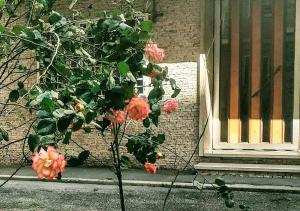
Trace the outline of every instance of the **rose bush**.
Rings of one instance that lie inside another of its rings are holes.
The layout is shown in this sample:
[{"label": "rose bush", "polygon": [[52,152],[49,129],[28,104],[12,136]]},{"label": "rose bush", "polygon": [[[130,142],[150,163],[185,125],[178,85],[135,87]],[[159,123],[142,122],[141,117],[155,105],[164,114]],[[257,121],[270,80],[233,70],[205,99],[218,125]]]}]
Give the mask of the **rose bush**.
[{"label": "rose bush", "polygon": [[[122,196],[122,179],[121,168],[125,168],[130,160],[120,150],[120,144],[125,145],[130,153],[151,173],[156,173],[155,163],[158,157],[157,149],[165,140],[165,134],[157,132],[152,127],[158,127],[165,93],[164,85],[169,83],[173,91],[172,98],[176,97],[180,91],[174,79],[169,78],[167,68],[160,67],[157,63],[162,62],[165,56],[164,50],[155,43],[152,37],[152,22],[133,9],[132,1],[126,1],[127,7],[126,12],[103,12],[94,20],[85,21],[85,28],[81,27],[76,15],[71,18],[66,17],[51,9],[53,1],[48,0],[26,1],[25,7],[29,8],[31,12],[27,21],[28,25],[16,25],[12,27],[7,27],[0,25],[0,34],[2,41],[7,42],[6,48],[13,50],[13,46],[16,45],[34,55],[32,59],[39,65],[36,71],[38,75],[36,82],[26,90],[23,82],[19,82],[17,87],[11,91],[9,98],[10,102],[27,101],[25,107],[37,117],[34,121],[27,137],[29,149],[34,153],[32,167],[36,171],[38,178],[53,179],[60,176],[66,165],[73,166],[81,165],[89,156],[90,152],[86,149],[76,157],[68,157],[67,161],[57,150],[62,145],[69,144],[73,139],[75,133],[80,132],[89,133],[96,131],[101,134],[112,134],[113,140],[110,145],[114,160],[113,166],[119,182],[120,192]],[[137,90],[137,79],[143,77],[151,77],[151,82],[149,95],[144,97]],[[126,131],[126,121],[137,121],[143,123],[144,132],[137,134],[133,131]],[[177,110],[171,106],[168,112]],[[21,66],[26,72],[31,70]],[[1,136],[6,138],[4,131]]]}]

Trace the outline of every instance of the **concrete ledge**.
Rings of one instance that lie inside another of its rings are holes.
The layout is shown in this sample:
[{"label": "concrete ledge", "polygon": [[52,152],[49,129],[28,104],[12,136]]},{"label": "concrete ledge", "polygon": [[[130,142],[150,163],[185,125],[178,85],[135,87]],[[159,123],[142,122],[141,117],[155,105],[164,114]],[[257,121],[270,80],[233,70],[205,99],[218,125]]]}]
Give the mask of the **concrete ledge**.
[{"label": "concrete ledge", "polygon": [[300,173],[300,165],[281,165],[261,164],[247,164],[227,163],[200,163],[196,165],[195,164],[195,169],[199,170],[203,170],[224,171],[237,171],[244,172],[242,171],[249,172],[267,172],[288,173]]},{"label": "concrete ledge", "polygon": [[[300,187],[284,186],[263,185],[241,184],[228,184],[227,186],[234,191],[262,192],[291,193],[300,194]],[[14,176],[11,180],[26,181],[51,182],[60,183],[71,183],[84,184],[107,185],[117,185],[117,180],[107,180],[93,179],[71,178],[64,178],[61,180],[42,180],[35,177],[29,176]],[[167,188],[171,186],[171,182],[147,181],[123,180],[123,184],[126,186],[138,186],[159,187],[163,187]],[[174,183],[173,187],[178,188],[197,189],[193,183],[183,183],[177,182],[179,183]],[[213,184],[207,184],[203,183],[201,188],[204,190],[216,190],[217,186]],[[9,175],[0,175],[0,180],[5,180],[9,178]]]}]

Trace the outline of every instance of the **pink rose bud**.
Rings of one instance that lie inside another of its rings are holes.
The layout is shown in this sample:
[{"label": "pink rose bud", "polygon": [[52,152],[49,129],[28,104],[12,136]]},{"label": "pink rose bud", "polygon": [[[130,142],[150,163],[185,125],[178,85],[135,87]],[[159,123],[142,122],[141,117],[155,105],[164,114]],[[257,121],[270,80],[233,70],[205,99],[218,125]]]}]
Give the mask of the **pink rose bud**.
[{"label": "pink rose bud", "polygon": [[84,109],[84,105],[80,103],[77,103],[74,107],[75,110],[79,111],[83,111]]},{"label": "pink rose bud", "polygon": [[163,109],[163,111],[167,113],[176,112],[178,109],[178,103],[177,101],[173,99],[171,99],[167,100],[164,104]]}]

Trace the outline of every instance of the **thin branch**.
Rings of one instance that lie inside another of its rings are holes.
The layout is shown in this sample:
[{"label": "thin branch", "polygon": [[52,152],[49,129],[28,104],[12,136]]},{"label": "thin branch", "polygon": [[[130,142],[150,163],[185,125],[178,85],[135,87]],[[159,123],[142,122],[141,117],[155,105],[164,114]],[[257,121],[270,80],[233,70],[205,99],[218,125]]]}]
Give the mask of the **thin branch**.
[{"label": "thin branch", "polygon": [[199,139],[195,148],[192,154],[186,163],[183,169],[182,170],[178,170],[175,177],[171,183],[171,184],[168,191],[166,196],[164,200],[163,209],[163,211],[165,210],[166,204],[173,187],[174,183],[176,182],[178,177],[181,172],[182,171],[183,171],[187,168],[198,149],[199,146],[201,142],[205,132],[210,118],[211,112],[209,112],[209,113],[206,120],[204,127],[200,135]]}]

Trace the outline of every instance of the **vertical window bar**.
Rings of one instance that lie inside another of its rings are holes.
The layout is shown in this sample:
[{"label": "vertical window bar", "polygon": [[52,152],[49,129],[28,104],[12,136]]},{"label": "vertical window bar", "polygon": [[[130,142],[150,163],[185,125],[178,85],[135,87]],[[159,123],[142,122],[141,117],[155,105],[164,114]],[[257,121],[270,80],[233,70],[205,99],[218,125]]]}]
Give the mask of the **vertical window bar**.
[{"label": "vertical window bar", "polygon": [[284,72],[283,63],[283,55],[284,33],[284,0],[273,0],[273,39],[272,62],[272,83],[273,81],[272,88],[272,112],[271,127],[270,136],[272,144],[282,144],[284,141],[284,126],[282,106],[283,102],[283,70]]},{"label": "vertical window bar", "polygon": [[231,26],[231,54],[230,63],[229,94],[229,109],[228,132],[228,139],[229,143],[239,143],[241,140],[241,125],[239,112],[240,112],[239,96],[240,72],[240,26],[240,0],[231,0],[230,2]]},{"label": "vertical window bar", "polygon": [[248,130],[249,126],[248,122],[249,120],[250,86],[250,67],[251,41],[251,5],[250,0],[244,0],[240,2],[240,72],[240,96],[239,100],[240,106],[241,132],[241,142],[249,142],[249,135]]},{"label": "vertical window bar", "polygon": [[262,0],[262,14],[261,12],[262,20],[262,27],[261,25],[262,39],[262,76],[261,74],[263,84],[260,91],[254,94],[260,93],[261,107],[261,113],[263,124],[263,128],[262,141],[270,143],[270,133],[271,99],[271,84],[272,77],[271,79],[272,59],[272,26],[272,19],[273,15],[272,6],[272,0]]},{"label": "vertical window bar", "polygon": [[284,41],[284,69],[283,78],[284,82],[283,91],[284,91],[283,98],[284,98],[283,103],[283,111],[285,126],[285,133],[284,141],[288,143],[292,142],[293,115],[294,83],[294,69],[295,47],[295,30],[296,4],[296,0],[286,0],[285,11],[285,18]]},{"label": "vertical window bar", "polygon": [[220,2],[221,6],[221,28],[220,35],[221,33],[220,42],[221,47],[220,50],[220,89],[219,87],[220,98],[219,102],[220,104],[219,108],[219,112],[221,124],[221,142],[228,142],[228,110],[229,112],[228,106],[229,90],[228,85],[230,65],[230,42],[231,44],[230,37],[230,9],[229,0],[223,0]]},{"label": "vertical window bar", "polygon": [[261,143],[262,139],[262,130],[261,113],[261,109],[260,92],[258,92],[261,88],[261,66],[262,66],[261,62],[262,54],[261,52],[262,48],[261,43],[262,45],[261,38],[262,33],[261,30],[261,18],[262,14],[261,7],[262,9],[261,0],[252,0],[251,3],[251,66],[250,70],[251,72],[251,89],[250,108],[249,131],[249,144],[256,144]]}]

